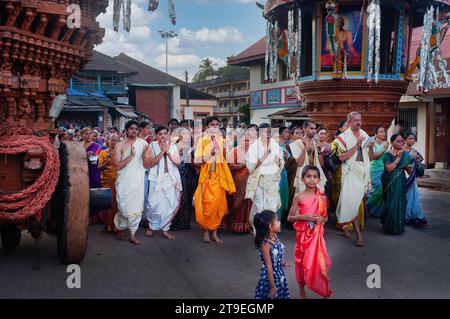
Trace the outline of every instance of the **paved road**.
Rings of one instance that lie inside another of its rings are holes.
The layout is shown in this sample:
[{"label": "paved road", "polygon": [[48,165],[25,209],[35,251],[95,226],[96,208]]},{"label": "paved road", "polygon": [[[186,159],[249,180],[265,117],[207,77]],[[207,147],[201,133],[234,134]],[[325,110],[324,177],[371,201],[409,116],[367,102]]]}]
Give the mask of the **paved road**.
[{"label": "paved road", "polygon": [[[200,243],[201,231],[196,227],[189,231],[177,231],[175,241],[168,241],[158,236],[152,239],[144,238],[144,229],[137,234],[143,243],[137,247],[125,242],[119,242],[113,236],[102,233],[102,226],[92,226],[90,230],[89,245],[86,257],[81,266],[81,289],[67,289],[66,284],[66,267],[58,263],[56,257],[56,239],[46,234],[40,244],[39,254],[42,261],[40,270],[34,270],[36,251],[32,237],[25,232],[20,248],[10,254],[0,250],[0,298],[252,298],[259,274],[259,257],[253,246],[251,236],[223,233],[224,245]],[[326,241],[333,265],[330,275],[335,298],[450,298],[450,193],[423,190],[423,206],[431,224],[425,229],[408,228],[403,236],[382,235],[378,219],[369,219],[365,235],[366,248],[357,248],[329,225],[326,230]],[[368,289],[366,285],[367,274],[366,267],[370,264],[378,264],[381,268],[381,289]],[[294,231],[284,230],[281,238],[286,246],[288,262],[293,266]],[[292,297],[297,298],[299,292],[293,267],[286,269]],[[318,298],[313,293],[309,293],[310,298]]]}]

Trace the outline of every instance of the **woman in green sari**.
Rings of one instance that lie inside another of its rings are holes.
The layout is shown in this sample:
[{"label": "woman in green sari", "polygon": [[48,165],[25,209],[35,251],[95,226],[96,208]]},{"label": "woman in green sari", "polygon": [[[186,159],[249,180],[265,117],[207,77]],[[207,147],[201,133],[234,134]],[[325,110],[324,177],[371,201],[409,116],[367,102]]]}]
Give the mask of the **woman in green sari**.
[{"label": "woman in green sari", "polygon": [[293,161],[292,156],[290,153],[289,144],[291,141],[291,135],[289,129],[284,126],[279,127],[279,144],[282,150],[284,155],[285,165],[281,172],[281,177],[279,186],[279,190],[281,202],[281,206],[276,213],[279,221],[285,225],[287,224],[287,217],[289,213],[289,187],[287,171],[287,166]]},{"label": "woman in green sari", "polygon": [[406,192],[406,178],[405,171],[411,173],[413,168],[412,165],[415,160],[411,156],[404,152],[403,148],[405,143],[403,137],[399,134],[394,134],[391,138],[392,149],[383,155],[383,161],[385,168],[382,178],[383,188],[383,193],[385,202],[385,206],[381,221],[383,225],[383,230],[385,233],[395,235],[403,233],[405,229],[406,209],[407,205]]}]

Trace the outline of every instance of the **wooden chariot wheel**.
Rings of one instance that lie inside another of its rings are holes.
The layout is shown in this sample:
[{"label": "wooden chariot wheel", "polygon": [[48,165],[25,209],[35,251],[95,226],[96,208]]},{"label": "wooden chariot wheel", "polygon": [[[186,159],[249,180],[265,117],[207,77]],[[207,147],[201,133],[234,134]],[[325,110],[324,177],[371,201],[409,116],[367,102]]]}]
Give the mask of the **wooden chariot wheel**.
[{"label": "wooden chariot wheel", "polygon": [[81,143],[73,142],[62,142],[59,149],[60,165],[60,174],[58,184],[52,198],[52,214],[56,220],[57,234],[57,248],[58,256],[61,262],[67,264],[78,263],[83,260],[87,246],[89,218],[89,204],[90,196],[88,168],[85,149]]}]

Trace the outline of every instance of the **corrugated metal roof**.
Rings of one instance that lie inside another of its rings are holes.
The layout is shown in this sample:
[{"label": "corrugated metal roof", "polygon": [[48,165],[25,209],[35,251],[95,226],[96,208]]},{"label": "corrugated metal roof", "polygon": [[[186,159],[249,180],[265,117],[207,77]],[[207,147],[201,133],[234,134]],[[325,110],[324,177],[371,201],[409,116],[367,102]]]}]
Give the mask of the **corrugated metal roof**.
[{"label": "corrugated metal roof", "polygon": [[137,118],[140,116],[138,115],[131,110],[125,109],[127,108],[121,108],[117,107],[113,109],[115,110],[125,117],[130,119]]},{"label": "corrugated metal roof", "polygon": [[103,98],[92,96],[71,96],[69,95],[66,100],[65,107],[99,107],[114,107],[115,105],[113,101],[107,98]]}]

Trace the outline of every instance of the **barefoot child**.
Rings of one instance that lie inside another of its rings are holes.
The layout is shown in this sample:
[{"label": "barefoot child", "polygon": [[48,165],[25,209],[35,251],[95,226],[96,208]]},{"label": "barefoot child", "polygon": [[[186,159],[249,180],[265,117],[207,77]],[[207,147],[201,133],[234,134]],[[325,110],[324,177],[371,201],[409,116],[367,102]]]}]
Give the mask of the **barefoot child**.
[{"label": "barefoot child", "polygon": [[273,211],[265,210],[260,213],[256,214],[254,218],[254,225],[256,232],[255,243],[258,249],[261,260],[261,272],[260,279],[257,286],[255,294],[255,299],[289,299],[290,297],[286,278],[283,267],[287,266],[287,262],[283,261],[284,250],[284,246],[279,240],[276,234],[280,232],[280,221],[278,221],[277,216]]},{"label": "barefoot child", "polygon": [[302,180],[307,188],[304,191],[295,195],[288,219],[289,222],[294,223],[294,227],[297,233],[296,237],[295,260],[296,279],[300,287],[300,297],[306,299],[305,288],[305,284],[310,289],[326,299],[332,294],[328,272],[331,266],[331,261],[328,255],[325,243],[323,236],[324,232],[324,225],[327,221],[327,200],[325,194],[316,187],[320,181],[320,170],[315,166],[307,165],[302,172]]}]

